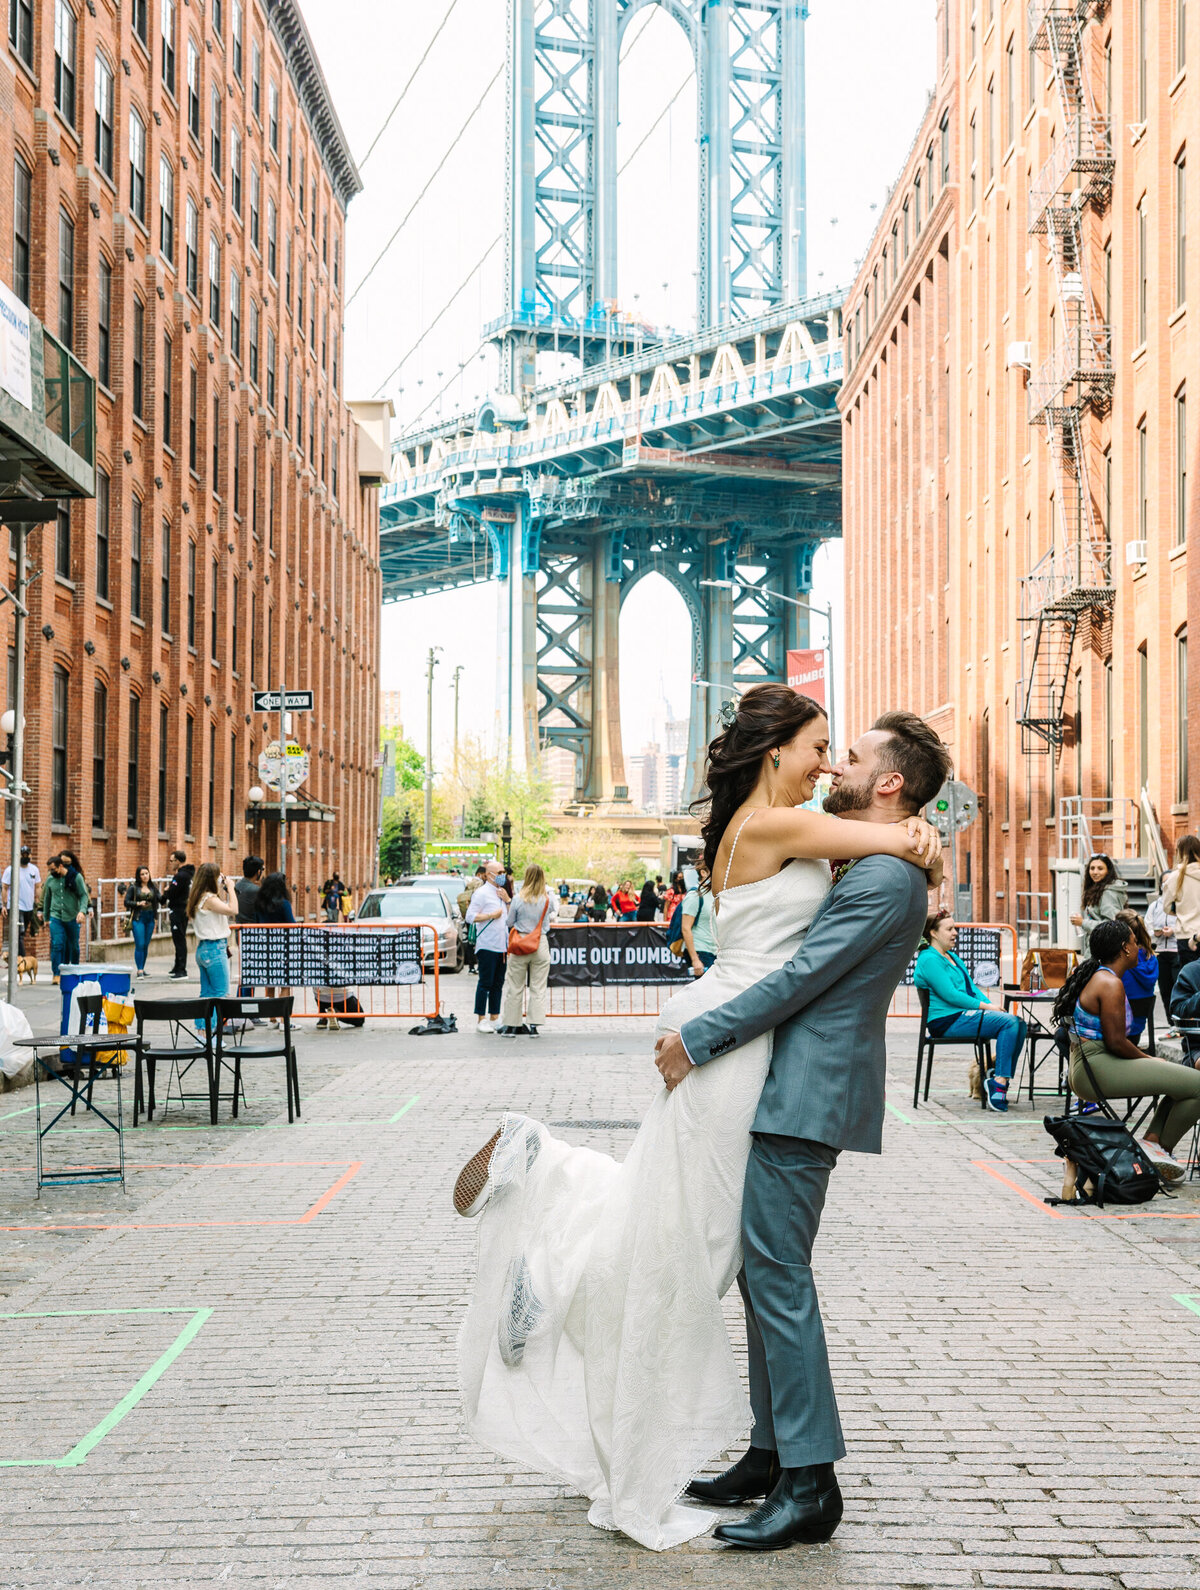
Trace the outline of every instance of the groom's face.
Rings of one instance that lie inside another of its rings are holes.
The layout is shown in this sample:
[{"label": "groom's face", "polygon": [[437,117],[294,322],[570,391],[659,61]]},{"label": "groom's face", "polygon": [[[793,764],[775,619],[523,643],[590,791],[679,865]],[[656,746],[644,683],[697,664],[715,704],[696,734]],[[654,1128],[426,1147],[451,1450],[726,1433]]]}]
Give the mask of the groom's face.
[{"label": "groom's face", "polygon": [[852,743],[843,760],[833,768],[832,791],[824,802],[824,809],[828,814],[850,816],[868,810],[874,801],[876,785],[879,775],[878,759],[879,745],[888,738],[884,731],[872,730]]}]

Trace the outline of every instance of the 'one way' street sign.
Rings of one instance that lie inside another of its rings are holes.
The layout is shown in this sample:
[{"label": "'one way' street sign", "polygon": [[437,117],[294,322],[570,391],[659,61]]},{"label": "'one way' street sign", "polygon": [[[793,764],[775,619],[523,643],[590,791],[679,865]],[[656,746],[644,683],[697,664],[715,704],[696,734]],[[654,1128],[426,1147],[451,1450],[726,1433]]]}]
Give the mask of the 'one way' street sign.
[{"label": "'one way' street sign", "polygon": [[287,690],[286,695],[286,702],[281,702],[280,691],[255,691],[253,698],[254,712],[277,712],[281,709],[295,711],[312,711],[314,706],[314,693],[310,690]]}]

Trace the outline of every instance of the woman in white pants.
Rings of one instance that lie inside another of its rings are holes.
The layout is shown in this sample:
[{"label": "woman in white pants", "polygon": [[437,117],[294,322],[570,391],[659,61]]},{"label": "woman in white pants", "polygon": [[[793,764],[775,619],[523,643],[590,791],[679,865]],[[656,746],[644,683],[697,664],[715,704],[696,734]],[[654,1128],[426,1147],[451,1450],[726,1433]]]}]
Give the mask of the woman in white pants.
[{"label": "woman in white pants", "polygon": [[[547,889],[542,866],[530,863],[507,914],[510,942],[499,1034],[537,1036],[539,1027],[546,1019],[546,996],[550,959],[546,930],[557,915],[557,904]],[[536,948],[530,953],[513,952],[511,935],[515,933],[536,940]],[[528,991],[528,1009],[524,1009],[526,987]]]}]

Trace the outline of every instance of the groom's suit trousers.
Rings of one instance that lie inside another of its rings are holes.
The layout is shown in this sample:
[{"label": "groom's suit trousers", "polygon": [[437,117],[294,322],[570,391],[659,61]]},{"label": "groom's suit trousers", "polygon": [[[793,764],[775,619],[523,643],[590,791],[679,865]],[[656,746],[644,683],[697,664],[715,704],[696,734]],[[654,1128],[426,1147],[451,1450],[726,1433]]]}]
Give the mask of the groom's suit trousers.
[{"label": "groom's suit trousers", "polygon": [[754,1447],[777,1450],[782,1467],[793,1468],[839,1460],[846,1455],[810,1258],[838,1151],[821,1143],[792,1137],[755,1133],[747,1168],[743,1206],[744,1266],[738,1280],[746,1311]]}]

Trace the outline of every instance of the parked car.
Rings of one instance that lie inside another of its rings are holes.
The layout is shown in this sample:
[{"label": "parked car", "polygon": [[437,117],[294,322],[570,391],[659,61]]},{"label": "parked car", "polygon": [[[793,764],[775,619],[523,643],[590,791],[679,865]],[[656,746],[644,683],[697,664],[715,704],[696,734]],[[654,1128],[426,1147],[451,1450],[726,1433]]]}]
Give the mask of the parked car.
[{"label": "parked car", "polygon": [[[440,970],[448,974],[460,972],[463,962],[459,934],[460,915],[455,902],[439,889],[406,883],[371,891],[365,898],[357,914],[358,921],[394,919],[433,928],[437,936],[437,959]],[[432,968],[434,952],[431,946],[423,951],[426,968]],[[430,945],[429,934],[423,934],[423,944]]]},{"label": "parked car", "polygon": [[408,875],[399,879],[392,887],[410,887],[415,886],[425,889],[436,888],[446,896],[451,905],[457,908],[457,897],[462,892],[467,880],[464,875],[456,873],[437,873],[439,874]]}]

